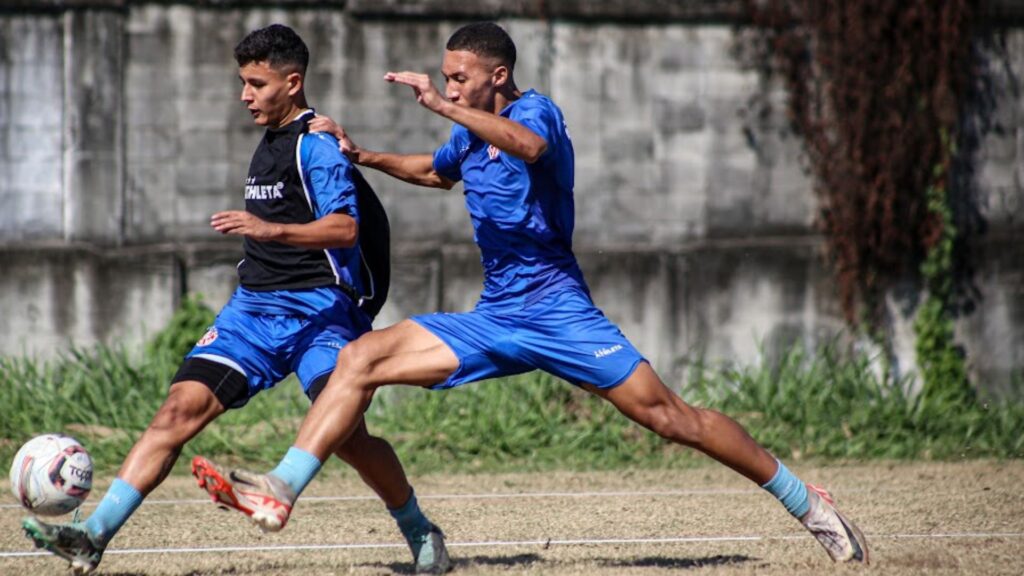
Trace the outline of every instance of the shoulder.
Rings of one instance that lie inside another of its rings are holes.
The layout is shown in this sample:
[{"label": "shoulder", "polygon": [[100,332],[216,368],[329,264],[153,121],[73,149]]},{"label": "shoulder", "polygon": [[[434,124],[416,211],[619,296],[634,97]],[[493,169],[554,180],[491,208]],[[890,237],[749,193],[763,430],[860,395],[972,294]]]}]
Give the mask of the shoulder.
[{"label": "shoulder", "polygon": [[453,141],[459,141],[468,140],[471,133],[466,127],[462,125],[457,123],[453,123],[450,132],[450,139]]},{"label": "shoulder", "polygon": [[320,132],[304,134],[300,143],[302,159],[304,163],[326,164],[349,164],[348,159],[340,152],[338,142],[332,135]]},{"label": "shoulder", "polygon": [[515,103],[511,111],[512,115],[535,114],[539,111],[548,111],[557,112],[558,108],[552,100],[547,96],[533,90],[529,90],[523,94]]}]

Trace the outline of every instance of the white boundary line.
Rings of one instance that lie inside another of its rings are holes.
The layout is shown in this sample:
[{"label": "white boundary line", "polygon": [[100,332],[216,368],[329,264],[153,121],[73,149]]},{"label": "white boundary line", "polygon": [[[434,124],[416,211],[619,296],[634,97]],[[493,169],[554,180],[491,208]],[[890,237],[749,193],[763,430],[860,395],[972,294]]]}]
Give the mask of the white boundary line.
[{"label": "white boundary line", "polygon": [[[489,500],[525,498],[580,498],[603,497],[664,497],[706,495],[724,495],[757,494],[764,492],[760,489],[685,489],[683,490],[626,491],[548,492],[494,493],[460,494],[417,494],[418,500],[465,500],[474,499]],[[374,495],[363,495],[359,496],[303,496],[301,502],[364,501],[377,501],[378,497]],[[143,501],[142,505],[175,505],[206,504],[210,502],[209,498],[200,498],[196,499],[148,499]],[[844,489],[837,491],[843,494],[866,492],[862,489]],[[0,509],[16,509],[22,507],[18,504],[0,504]],[[95,502],[86,502],[83,507],[96,506]]]},{"label": "white boundary line", "polygon": [[[621,544],[676,544],[792,540],[811,539],[809,535],[767,536],[746,535],[722,536],[657,538],[625,538],[499,541],[457,542],[446,542],[449,548],[485,547],[500,548],[508,547],[539,546],[546,548],[553,546],[563,546]],[[354,543],[348,544],[242,546],[174,548],[151,548],[111,549],[106,551],[105,555],[180,554],[249,552],[275,552],[406,548],[405,543]],[[958,532],[954,533],[919,534],[868,534],[873,539],[924,539],[929,540],[950,539],[1019,538],[1024,538],[1024,532]],[[49,556],[49,552],[39,551],[21,552],[17,551],[0,551],[0,558]]]}]

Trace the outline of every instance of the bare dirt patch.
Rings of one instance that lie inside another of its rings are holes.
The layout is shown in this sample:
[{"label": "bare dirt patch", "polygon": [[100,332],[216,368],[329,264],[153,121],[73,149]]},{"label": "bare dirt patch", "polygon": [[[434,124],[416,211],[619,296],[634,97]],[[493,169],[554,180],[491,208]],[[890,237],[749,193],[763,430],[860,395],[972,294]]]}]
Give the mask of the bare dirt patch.
[{"label": "bare dirt patch", "polygon": [[[726,469],[711,465],[686,470],[484,475],[434,475],[413,479],[425,510],[446,532],[459,574],[649,575],[673,573],[728,575],[750,574],[786,576],[861,571],[860,567],[834,566],[820,548],[772,498]],[[411,573],[410,557],[386,511],[356,479],[333,468],[311,485],[283,533],[264,535],[235,513],[222,512],[204,500],[189,477],[173,477],[153,494],[116,538],[98,573],[119,575],[328,574],[386,575]],[[967,462],[946,463],[792,466],[804,479],[830,487],[843,510],[858,522],[872,543],[873,572],[901,575],[964,574],[1024,574],[1024,534],[1024,462]],[[66,574],[65,563],[50,556],[13,556],[34,551],[17,526],[22,513],[8,493],[0,501],[0,574]]]}]

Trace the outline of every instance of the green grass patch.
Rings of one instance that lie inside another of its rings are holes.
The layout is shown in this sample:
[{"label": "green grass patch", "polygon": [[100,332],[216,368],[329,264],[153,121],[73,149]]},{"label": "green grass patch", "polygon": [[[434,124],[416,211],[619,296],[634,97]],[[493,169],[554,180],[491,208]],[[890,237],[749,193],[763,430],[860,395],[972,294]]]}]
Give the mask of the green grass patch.
[{"label": "green grass patch", "polygon": [[[883,458],[902,459],[1019,458],[1024,456],[1024,403],[988,402],[961,395],[909,394],[913,381],[893,382],[880,375],[868,357],[842,354],[833,345],[811,353],[798,347],[773,363],[746,367],[693,365],[682,395],[691,403],[720,410],[742,422],[754,437],[777,455],[787,458]],[[691,452],[668,443],[627,420],[609,404],[546,374],[535,372],[524,376],[483,382],[443,393],[395,386],[378,393],[366,416],[371,432],[391,440],[406,466],[415,473],[438,471],[505,471],[688,466],[698,461]],[[115,470],[163,400],[181,358],[212,319],[212,313],[198,302],[190,302],[144,352],[134,353],[115,347],[75,350],[49,363],[23,358],[0,358],[0,462],[8,463],[22,442],[39,433],[61,431],[77,436],[88,447],[100,472]],[[230,461],[273,465],[289,446],[309,405],[295,381],[291,379],[260,395],[242,409],[229,411],[187,445],[180,466],[199,453]]]},{"label": "green grass patch", "polygon": [[826,346],[812,354],[796,346],[773,365],[738,368],[696,369],[687,399],[719,410],[740,420],[762,444],[779,456],[792,458],[817,457],[833,458],[952,459],[990,457],[1003,458],[1024,458],[1024,403],[978,399],[958,394],[930,393],[927,388],[914,393],[916,382],[909,378],[896,382],[880,375],[876,367],[866,355],[843,356],[834,346]]}]

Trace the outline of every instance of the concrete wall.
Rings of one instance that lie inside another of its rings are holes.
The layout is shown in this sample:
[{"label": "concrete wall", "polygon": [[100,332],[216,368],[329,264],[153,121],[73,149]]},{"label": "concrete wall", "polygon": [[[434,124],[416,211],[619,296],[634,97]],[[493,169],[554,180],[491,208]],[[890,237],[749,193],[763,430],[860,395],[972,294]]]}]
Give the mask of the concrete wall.
[{"label": "concrete wall", "polygon": [[[760,90],[779,102],[784,94],[732,59],[736,1],[461,2],[449,1],[280,1],[272,9],[246,1],[0,0],[0,335],[0,354],[51,355],[68,345],[116,340],[139,341],[164,324],[183,292],[202,292],[215,307],[224,302],[234,285],[239,243],[221,238],[207,224],[211,212],[243,206],[241,191],[250,155],[260,136],[240,103],[232,48],[247,31],[274,22],[288,23],[304,37],[313,55],[307,85],[311,104],[340,120],[364,147],[409,153],[432,151],[446,136],[450,124],[418,107],[407,90],[381,81],[387,69],[438,71],[445,39],[466,19],[498,15],[519,46],[518,84],[550,94],[564,110],[577,151],[577,251],[598,303],[670,379],[677,380],[694,356],[748,362],[798,341],[813,345],[843,330],[833,286],[820,258],[821,242],[812,229],[817,204],[801,167],[799,145],[778,117],[761,126],[749,126],[747,101]],[[986,135],[976,163],[989,232],[980,247],[978,308],[957,326],[980,382],[996,389],[1024,367],[1024,250],[1020,242],[1024,212],[1024,97],[1011,89],[1024,70],[1024,28],[1014,28],[1024,11],[1021,1],[994,2],[1008,24],[1006,54],[988,54],[997,91],[996,128]],[[370,173],[391,215],[397,250],[393,294],[377,325],[385,325],[413,313],[470,308],[480,288],[480,271],[460,188],[447,192],[416,188]],[[912,347],[902,338],[902,361],[912,366]]]}]

